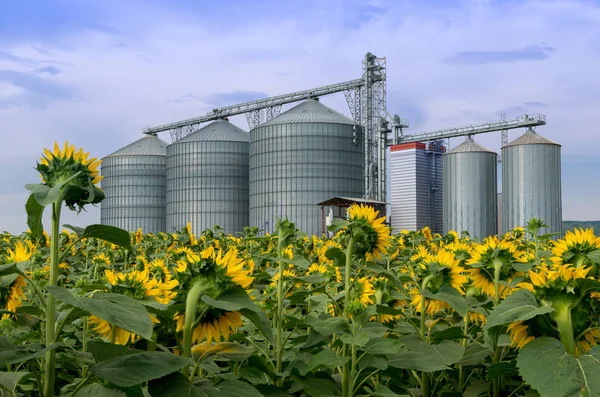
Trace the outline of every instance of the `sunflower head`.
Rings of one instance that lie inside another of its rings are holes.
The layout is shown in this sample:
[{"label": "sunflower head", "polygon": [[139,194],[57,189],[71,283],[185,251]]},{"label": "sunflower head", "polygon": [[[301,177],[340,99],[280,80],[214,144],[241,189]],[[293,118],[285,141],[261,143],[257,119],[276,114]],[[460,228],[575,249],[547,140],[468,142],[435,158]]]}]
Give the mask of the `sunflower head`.
[{"label": "sunflower head", "polygon": [[42,184],[51,187],[63,186],[63,199],[70,209],[75,210],[76,205],[81,210],[85,204],[96,204],[100,202],[104,199],[104,194],[102,190],[96,186],[103,177],[99,175],[98,167],[101,161],[95,158],[88,159],[89,154],[80,149],[76,150],[74,146],[70,145],[66,142],[62,150],[56,142],[53,151],[44,148],[44,153],[37,165],[36,169],[40,173],[42,180]]},{"label": "sunflower head", "polygon": [[379,259],[382,253],[386,251],[391,242],[390,232],[388,228],[384,223],[385,217],[377,218],[379,212],[372,207],[361,204],[353,204],[348,210],[349,229],[355,241],[354,254],[360,257],[364,257],[370,253],[374,259]]},{"label": "sunflower head", "polygon": [[561,265],[567,263],[573,264],[577,267],[589,265],[591,262],[587,255],[591,252],[600,249],[600,237],[596,237],[592,229],[576,229],[573,231],[567,231],[564,238],[556,241],[552,250],[552,254],[551,261],[556,265]]}]

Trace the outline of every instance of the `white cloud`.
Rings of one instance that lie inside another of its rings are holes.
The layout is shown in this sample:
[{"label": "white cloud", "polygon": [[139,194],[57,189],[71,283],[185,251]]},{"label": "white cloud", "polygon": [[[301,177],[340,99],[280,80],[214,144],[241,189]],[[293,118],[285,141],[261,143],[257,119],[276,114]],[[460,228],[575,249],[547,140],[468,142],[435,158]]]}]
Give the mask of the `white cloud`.
[{"label": "white cloud", "polygon": [[[562,144],[565,154],[593,154],[600,143],[596,125],[600,97],[596,74],[600,67],[600,53],[596,39],[600,36],[600,6],[584,1],[460,1],[460,7],[435,8],[418,3],[390,1],[370,2],[388,11],[361,18],[360,2],[337,1],[296,3],[297,12],[245,16],[242,9],[229,20],[211,20],[211,11],[169,10],[166,2],[156,6],[141,6],[142,2],[121,3],[102,24],[117,30],[85,29],[60,36],[51,45],[32,41],[13,42],[8,51],[20,57],[53,63],[62,73],[44,75],[45,80],[77,91],[77,100],[56,100],[34,109],[21,102],[17,108],[3,109],[0,105],[1,137],[11,143],[0,147],[1,184],[13,158],[29,158],[33,167],[43,147],[65,139],[92,152],[95,157],[105,155],[137,139],[144,127],[204,114],[211,109],[208,98],[223,92],[252,91],[275,95],[360,77],[363,55],[368,51],[388,59],[388,92],[404,100],[407,109],[415,109],[407,114],[400,103],[389,102],[389,111],[410,118],[412,113],[424,119],[410,133],[499,119],[501,110],[533,102],[547,103],[548,125],[538,131]],[[542,61],[452,64],[447,59],[458,52],[510,51],[536,45],[556,48]],[[1,223],[12,232],[21,230],[22,208],[12,203]],[[342,94],[322,99],[326,103],[349,115]],[[13,64],[0,66],[33,73],[39,64]],[[499,135],[488,135],[480,140],[494,150],[499,148]],[[201,100],[172,101],[190,94]],[[244,116],[232,120],[246,129]],[[31,181],[31,171],[12,170],[25,176]],[[574,207],[565,202],[565,209]]]}]

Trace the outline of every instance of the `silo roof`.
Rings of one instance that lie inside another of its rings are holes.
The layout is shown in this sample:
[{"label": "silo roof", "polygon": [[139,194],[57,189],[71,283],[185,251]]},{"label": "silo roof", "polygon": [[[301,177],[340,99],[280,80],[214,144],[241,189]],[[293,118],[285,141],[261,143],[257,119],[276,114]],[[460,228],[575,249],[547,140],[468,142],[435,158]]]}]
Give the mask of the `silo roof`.
[{"label": "silo roof", "polygon": [[351,119],[322,104],[318,101],[313,99],[308,99],[288,110],[282,113],[278,116],[265,123],[260,125],[261,126],[297,123],[321,123],[344,124],[354,125],[356,123]]},{"label": "silo roof", "polygon": [[148,135],[104,157],[131,156],[166,156],[166,148],[168,144],[157,137],[156,136]]},{"label": "silo roof", "polygon": [[197,142],[217,141],[240,142],[250,142],[249,134],[245,131],[226,120],[216,120],[191,134],[174,143]]},{"label": "silo roof", "polygon": [[556,145],[560,146],[561,145],[551,140],[540,135],[531,129],[528,129],[523,135],[504,146],[505,147],[524,145],[541,144],[545,144]]},{"label": "silo roof", "polygon": [[467,137],[463,143],[458,146],[447,152],[447,154],[458,153],[486,152],[495,153],[495,152],[477,143],[471,138]]}]

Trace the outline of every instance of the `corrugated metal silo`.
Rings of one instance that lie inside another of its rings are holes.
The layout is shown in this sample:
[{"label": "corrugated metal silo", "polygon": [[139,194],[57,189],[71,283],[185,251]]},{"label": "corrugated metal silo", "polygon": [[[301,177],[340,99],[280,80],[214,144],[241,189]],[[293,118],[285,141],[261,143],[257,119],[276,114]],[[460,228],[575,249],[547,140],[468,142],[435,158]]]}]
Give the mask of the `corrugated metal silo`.
[{"label": "corrugated metal silo", "polygon": [[443,228],[443,162],[442,158],[445,148],[441,143],[431,142],[427,144],[420,142],[399,143],[390,147],[390,187],[391,209],[391,223],[393,234],[404,230],[415,231],[427,226],[435,233],[441,233]]},{"label": "corrugated metal silo", "polygon": [[250,224],[269,232],[273,232],[277,218],[287,218],[296,223],[297,227],[310,235],[323,234],[320,208],[316,204],[335,196],[359,198],[363,196],[364,185],[363,176],[363,158],[360,146],[353,142],[354,122],[315,100],[306,100],[275,118],[250,131]]},{"label": "corrugated metal silo", "polygon": [[502,148],[502,223],[503,233],[519,226],[523,226],[533,217],[541,219],[550,227],[542,230],[541,233],[562,232],[561,164],[561,146],[529,129],[526,133]]},{"label": "corrugated metal silo", "polygon": [[248,163],[249,137],[248,133],[225,120],[217,120],[167,147],[167,217],[167,231],[182,229],[190,221],[194,233],[198,234],[208,228],[218,225],[230,234],[242,232],[244,227],[248,226]]},{"label": "corrugated metal silo", "polygon": [[104,191],[106,197],[101,203],[101,224],[115,226],[130,231],[134,231],[141,227],[144,232],[155,233],[167,231],[165,226],[166,204],[166,151],[167,143],[155,136],[146,136],[103,158],[101,165],[101,174],[105,177],[101,182],[101,187]]},{"label": "corrugated metal silo", "polygon": [[482,240],[486,237],[497,234],[497,154],[475,142],[469,137],[461,144],[443,155],[443,163],[444,185],[443,192],[444,198],[443,203],[444,234],[453,229],[458,232],[468,231],[471,237]]}]

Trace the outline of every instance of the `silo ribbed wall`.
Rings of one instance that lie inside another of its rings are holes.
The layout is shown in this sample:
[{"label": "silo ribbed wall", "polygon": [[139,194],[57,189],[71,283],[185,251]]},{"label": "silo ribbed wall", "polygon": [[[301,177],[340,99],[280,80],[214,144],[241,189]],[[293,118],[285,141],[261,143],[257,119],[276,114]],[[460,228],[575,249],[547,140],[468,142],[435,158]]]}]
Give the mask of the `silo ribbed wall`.
[{"label": "silo ribbed wall", "polygon": [[319,122],[278,123],[276,117],[273,124],[268,123],[251,131],[250,158],[250,224],[262,228],[267,232],[273,232],[277,218],[287,218],[296,223],[297,227],[310,235],[319,235],[323,233],[320,207],[316,204],[335,196],[354,197],[363,197],[363,158],[360,147],[353,142],[353,127],[351,123],[342,124]]},{"label": "silo ribbed wall", "polygon": [[550,227],[542,229],[541,233],[562,232],[561,166],[561,149],[559,145],[532,132],[527,132],[524,136],[502,148],[502,228],[504,233],[517,227],[525,225],[533,217],[541,219]]},{"label": "silo ribbed wall", "polygon": [[471,237],[482,240],[486,237],[497,233],[497,154],[492,152],[473,152],[455,153],[449,152],[443,156],[444,163],[443,167],[444,171],[444,234],[453,229],[459,233],[463,231],[468,231]]},{"label": "silo ribbed wall", "polygon": [[[156,233],[166,231],[165,219],[166,215],[166,157],[162,155],[155,155],[133,154],[116,154],[110,155],[103,159],[101,166],[101,173],[104,177],[100,184],[105,194],[105,198],[101,203],[101,224],[115,226],[130,231],[135,231],[140,228],[147,233]],[[149,137],[143,139],[158,139]]]},{"label": "silo ribbed wall", "polygon": [[[212,126],[217,128],[216,134],[210,135],[201,130],[194,134],[199,134],[197,140],[190,136],[167,147],[167,227],[169,231],[182,229],[191,221],[192,231],[197,234],[209,228],[220,226],[226,233],[235,234],[243,231],[243,228],[249,225],[248,199],[249,195],[248,172],[248,134],[225,121],[217,121]],[[231,134],[245,135],[246,142],[231,140]],[[212,128],[210,124],[206,132]]]}]

